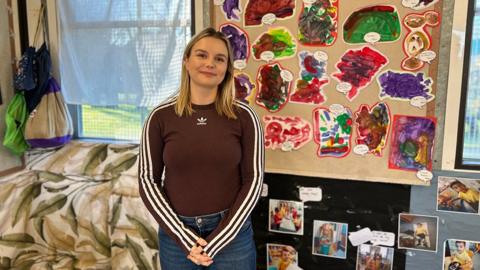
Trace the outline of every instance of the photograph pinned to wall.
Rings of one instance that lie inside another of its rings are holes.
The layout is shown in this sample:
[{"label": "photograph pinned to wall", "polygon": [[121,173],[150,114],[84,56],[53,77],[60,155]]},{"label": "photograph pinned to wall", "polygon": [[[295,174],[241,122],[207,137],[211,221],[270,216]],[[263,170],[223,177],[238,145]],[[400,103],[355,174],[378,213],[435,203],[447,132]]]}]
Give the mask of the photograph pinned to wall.
[{"label": "photograph pinned to wall", "polygon": [[294,247],[287,245],[267,243],[267,270],[293,270],[298,269],[298,253]]},{"label": "photograph pinned to wall", "polygon": [[436,119],[433,117],[426,117],[399,115],[394,115],[392,135],[388,165],[390,169],[412,170],[416,171],[425,169],[431,171],[432,165],[432,161],[436,124]]},{"label": "photograph pinned to wall", "polygon": [[227,21],[240,21],[240,14],[242,13],[239,0],[215,0],[213,1],[214,5],[219,6]]},{"label": "photograph pinned to wall", "polygon": [[240,101],[248,104],[252,104],[253,95],[255,87],[255,84],[250,77],[248,73],[239,72],[235,72],[234,76],[235,98]]},{"label": "photograph pinned to wall", "polygon": [[226,23],[219,26],[219,31],[225,34],[230,42],[233,54],[234,66],[236,69],[241,70],[245,69],[247,65],[249,54],[250,56],[250,46],[248,34],[243,30],[234,24],[230,23]]},{"label": "photograph pinned to wall", "polygon": [[447,239],[444,243],[443,268],[445,270],[473,270],[480,269],[480,242],[478,241],[463,240],[451,239]]},{"label": "photograph pinned to wall", "polygon": [[438,0],[402,0],[402,5],[405,7],[410,8],[415,10],[419,10],[427,8],[432,6],[438,2]]},{"label": "photograph pinned to wall", "polygon": [[340,104],[332,104],[329,108],[321,107],[313,109],[314,142],[318,145],[317,154],[318,157],[331,157],[342,158],[349,154],[351,147],[352,123],[353,125],[352,114],[350,109]]},{"label": "photograph pinned to wall", "polygon": [[304,0],[301,14],[300,14],[298,22],[298,39],[300,44],[311,46],[330,46],[334,44],[337,38],[338,32],[338,8],[340,0],[328,0],[306,1]]},{"label": "photograph pinned to wall", "polygon": [[269,202],[269,231],[283,233],[299,235],[303,235],[304,219],[304,207],[303,202],[291,201],[284,200],[270,199]]},{"label": "photograph pinned to wall", "polygon": [[440,176],[438,177],[437,200],[437,211],[445,211],[461,213],[480,214],[479,209],[480,180],[463,178]]},{"label": "photograph pinned to wall", "polygon": [[385,5],[376,5],[362,8],[354,12],[348,17],[343,26],[343,38],[346,43],[353,44],[357,44],[368,43],[373,44],[377,43],[392,42],[398,40],[401,34],[401,25],[398,12],[395,6]]},{"label": "photograph pinned to wall", "polygon": [[391,123],[391,119],[390,110],[387,104],[380,101],[371,107],[363,103],[355,114],[355,123],[357,127],[357,132],[356,145],[353,150],[355,154],[363,155],[370,153],[376,156],[381,157],[387,141]]},{"label": "photograph pinned to wall", "polygon": [[264,108],[268,111],[274,113],[280,111],[285,106],[288,101],[293,78],[293,74],[288,70],[282,67],[280,63],[277,62],[273,62],[259,67],[256,81],[257,85],[256,104]]},{"label": "photograph pinned to wall", "polygon": [[379,96],[381,100],[388,98],[401,101],[408,101],[413,106],[419,108],[423,108],[428,102],[432,101],[435,97],[432,92],[433,79],[427,76],[423,73],[415,73],[402,71],[400,72],[391,70],[387,70],[379,75],[376,79],[380,89]]},{"label": "photograph pinned to wall", "polygon": [[278,148],[286,152],[299,149],[312,140],[313,136],[313,129],[311,124],[306,120],[297,116],[284,116],[264,115],[263,120],[264,124],[265,148],[274,150]]},{"label": "photograph pinned to wall", "polygon": [[437,252],[438,230],[438,216],[431,216],[399,213],[398,249],[410,249],[428,251],[433,252]]},{"label": "photograph pinned to wall", "polygon": [[291,18],[295,12],[295,0],[285,0],[281,1],[275,0],[248,0],[246,5],[244,17],[244,27],[252,26],[256,26],[271,25],[277,20],[283,20]]},{"label": "photograph pinned to wall", "polygon": [[421,14],[413,13],[406,16],[403,21],[404,26],[408,29],[408,33],[405,37],[403,43],[403,50],[406,57],[401,61],[401,69],[409,71],[415,71],[421,69],[426,63],[430,64],[438,55],[431,49],[432,45],[432,39],[429,33],[427,27],[434,27],[440,25],[440,16],[438,12],[432,11],[427,11]]},{"label": "photograph pinned to wall", "polygon": [[381,270],[393,270],[394,248],[385,247],[379,246],[375,246],[368,244],[361,244],[357,249],[356,270],[368,270],[372,269]]},{"label": "photograph pinned to wall", "polygon": [[299,73],[299,78],[296,82],[296,88],[290,97],[290,102],[308,104],[314,104],[319,105],[325,102],[326,98],[324,94],[323,87],[330,81],[326,72],[328,56],[325,52],[319,51],[314,53],[307,51],[302,51],[298,54],[300,70]]},{"label": "photograph pinned to wall", "polygon": [[336,222],[326,221],[314,220],[313,229],[313,235],[312,254],[322,256],[337,258],[346,259],[347,249],[348,228],[348,224]]},{"label": "photograph pinned to wall", "polygon": [[336,78],[339,83],[336,87],[336,90],[346,95],[347,99],[351,101],[357,97],[361,89],[362,89],[369,85],[383,66],[387,65],[390,60],[380,52],[367,46],[360,49],[351,49],[344,53],[339,62],[336,63],[337,72],[331,75]]},{"label": "photograph pinned to wall", "polygon": [[276,28],[271,28],[267,31],[263,33],[253,42],[252,47],[252,52],[254,60],[262,60],[268,62],[275,60],[279,60],[289,58],[294,56],[296,52],[297,48],[296,42],[288,29],[284,27],[278,27]]}]

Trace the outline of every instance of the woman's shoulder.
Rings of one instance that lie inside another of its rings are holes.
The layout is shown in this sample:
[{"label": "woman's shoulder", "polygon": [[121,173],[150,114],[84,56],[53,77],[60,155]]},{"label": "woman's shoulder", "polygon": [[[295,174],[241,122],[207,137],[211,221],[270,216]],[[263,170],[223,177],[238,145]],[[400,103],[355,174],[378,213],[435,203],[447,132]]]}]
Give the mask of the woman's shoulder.
[{"label": "woman's shoulder", "polygon": [[165,100],[153,108],[150,114],[151,114],[152,117],[158,117],[163,114],[166,113],[173,111],[174,111],[174,107],[177,101],[177,96],[173,96]]},{"label": "woman's shoulder", "polygon": [[241,118],[245,118],[254,120],[258,120],[258,116],[254,109],[247,104],[243,102],[236,100],[235,99],[234,103],[236,110],[237,116]]}]

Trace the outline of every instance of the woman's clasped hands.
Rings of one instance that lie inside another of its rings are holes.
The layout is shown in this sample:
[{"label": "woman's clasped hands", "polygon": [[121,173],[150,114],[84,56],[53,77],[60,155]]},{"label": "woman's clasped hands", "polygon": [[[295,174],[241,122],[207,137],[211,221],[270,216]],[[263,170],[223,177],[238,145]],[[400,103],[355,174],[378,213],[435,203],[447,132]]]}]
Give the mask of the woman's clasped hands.
[{"label": "woman's clasped hands", "polygon": [[207,242],[202,238],[198,238],[196,246],[192,247],[189,254],[187,258],[197,265],[209,266],[209,265],[213,263],[213,259],[206,254],[203,249],[207,244]]}]

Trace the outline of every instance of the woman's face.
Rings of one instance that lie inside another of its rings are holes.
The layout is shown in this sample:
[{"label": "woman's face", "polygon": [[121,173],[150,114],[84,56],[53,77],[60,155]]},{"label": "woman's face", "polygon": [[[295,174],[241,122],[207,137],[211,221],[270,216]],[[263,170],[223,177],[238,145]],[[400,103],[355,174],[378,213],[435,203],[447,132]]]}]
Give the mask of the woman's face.
[{"label": "woman's face", "polygon": [[228,50],[224,42],[219,39],[211,37],[204,37],[197,42],[192,48],[189,58],[186,59],[184,64],[188,73],[189,73],[191,86],[192,86],[216,90],[219,84],[223,81],[228,65]]}]

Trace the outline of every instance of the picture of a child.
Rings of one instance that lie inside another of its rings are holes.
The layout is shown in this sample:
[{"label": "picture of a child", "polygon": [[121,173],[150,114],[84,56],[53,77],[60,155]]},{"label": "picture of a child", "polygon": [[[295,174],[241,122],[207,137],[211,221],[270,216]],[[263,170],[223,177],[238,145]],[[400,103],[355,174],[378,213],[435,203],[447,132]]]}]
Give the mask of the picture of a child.
[{"label": "picture of a child", "polygon": [[[469,207],[473,208],[476,212],[478,212],[479,202],[479,191],[474,189],[475,188],[467,188],[467,186],[461,182],[457,180],[450,184],[451,188],[457,192],[457,197],[451,199],[447,201],[447,203],[450,207],[455,201],[459,200],[463,211],[467,211]],[[467,202],[468,206],[464,204]]]},{"label": "picture of a child", "polygon": [[455,245],[457,249],[452,255],[452,262],[457,262],[461,268],[463,270],[472,270],[473,263],[472,259],[467,250],[465,241],[457,241],[456,240]]}]

